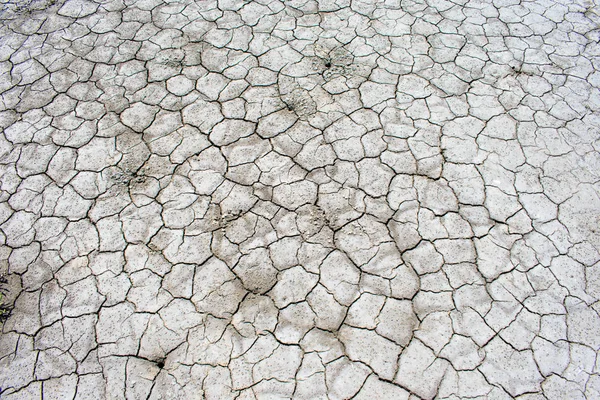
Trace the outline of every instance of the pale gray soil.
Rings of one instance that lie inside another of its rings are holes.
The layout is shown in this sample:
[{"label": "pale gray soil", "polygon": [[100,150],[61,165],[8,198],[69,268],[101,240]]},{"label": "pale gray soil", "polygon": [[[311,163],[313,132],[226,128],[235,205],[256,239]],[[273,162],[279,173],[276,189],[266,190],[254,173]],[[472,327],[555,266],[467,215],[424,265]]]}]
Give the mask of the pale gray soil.
[{"label": "pale gray soil", "polygon": [[592,1],[309,0],[45,1],[0,2],[0,273],[8,279],[6,303],[15,306],[0,335],[0,398],[5,399],[436,399],[600,399],[600,17]]}]

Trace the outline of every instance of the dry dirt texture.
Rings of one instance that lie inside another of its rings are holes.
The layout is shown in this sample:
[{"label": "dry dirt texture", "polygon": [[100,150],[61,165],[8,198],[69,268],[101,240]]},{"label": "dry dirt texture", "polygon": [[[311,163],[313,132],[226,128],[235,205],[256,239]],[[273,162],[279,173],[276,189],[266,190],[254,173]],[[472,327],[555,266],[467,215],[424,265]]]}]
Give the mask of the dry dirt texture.
[{"label": "dry dirt texture", "polygon": [[593,1],[461,0],[138,0],[1,0],[0,15],[0,275],[7,278],[5,304],[15,305],[0,334],[0,396],[4,399],[455,399],[600,399],[600,13]]}]

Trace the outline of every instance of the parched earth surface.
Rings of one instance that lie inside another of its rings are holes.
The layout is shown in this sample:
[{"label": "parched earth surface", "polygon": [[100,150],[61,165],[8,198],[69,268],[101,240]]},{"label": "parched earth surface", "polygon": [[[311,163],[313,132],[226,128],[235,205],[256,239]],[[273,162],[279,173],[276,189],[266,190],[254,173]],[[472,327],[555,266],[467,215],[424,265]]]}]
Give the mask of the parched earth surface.
[{"label": "parched earth surface", "polygon": [[587,1],[305,0],[208,0],[2,1],[0,13],[0,273],[8,279],[5,303],[15,305],[0,334],[0,391],[2,399],[511,399],[600,399],[600,19],[597,6]]}]

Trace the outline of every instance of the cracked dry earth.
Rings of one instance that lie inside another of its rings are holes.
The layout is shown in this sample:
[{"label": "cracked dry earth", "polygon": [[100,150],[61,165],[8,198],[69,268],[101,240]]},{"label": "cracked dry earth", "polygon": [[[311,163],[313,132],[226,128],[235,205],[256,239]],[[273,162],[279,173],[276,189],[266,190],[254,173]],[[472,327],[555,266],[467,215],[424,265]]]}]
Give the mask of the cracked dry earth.
[{"label": "cracked dry earth", "polygon": [[0,387],[2,399],[434,399],[600,399],[600,71],[600,19],[595,4],[586,1],[446,0],[325,1],[157,0],[44,1],[3,2],[0,26],[0,272],[8,278],[7,302],[15,306],[0,335]]}]

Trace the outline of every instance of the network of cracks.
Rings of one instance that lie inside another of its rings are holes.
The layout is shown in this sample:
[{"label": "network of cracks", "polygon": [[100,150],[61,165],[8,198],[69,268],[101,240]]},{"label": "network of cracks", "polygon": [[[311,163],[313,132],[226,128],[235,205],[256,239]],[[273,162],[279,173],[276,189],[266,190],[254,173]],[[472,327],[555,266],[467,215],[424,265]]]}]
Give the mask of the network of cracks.
[{"label": "network of cracks", "polygon": [[600,14],[593,2],[560,0],[322,0],[20,0],[0,3],[0,272],[6,280],[2,331],[0,335],[0,395],[4,399],[442,399],[599,399],[600,390]]}]

